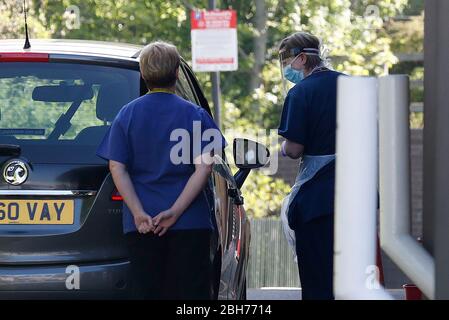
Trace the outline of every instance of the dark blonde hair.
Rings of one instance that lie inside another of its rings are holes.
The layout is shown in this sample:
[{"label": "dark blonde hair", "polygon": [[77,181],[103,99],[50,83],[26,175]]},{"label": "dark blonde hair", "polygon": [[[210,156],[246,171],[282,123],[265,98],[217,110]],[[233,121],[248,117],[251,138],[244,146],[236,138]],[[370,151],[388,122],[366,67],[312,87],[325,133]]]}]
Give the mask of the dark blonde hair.
[{"label": "dark blonde hair", "polygon": [[161,41],[157,41],[149,44],[143,48],[140,54],[140,72],[149,90],[156,88],[168,88],[172,87],[176,84],[177,78],[176,72],[180,65],[180,56],[175,46],[169,43]]},{"label": "dark blonde hair", "polygon": [[[300,49],[308,48],[312,48],[320,50],[321,44],[319,38],[309,33],[305,32],[297,32],[287,37],[281,41],[279,48],[280,51],[285,50],[290,50],[294,48],[302,48]],[[322,59],[320,56],[310,55],[306,55],[307,59],[305,65],[306,68],[310,70],[322,63]]]}]

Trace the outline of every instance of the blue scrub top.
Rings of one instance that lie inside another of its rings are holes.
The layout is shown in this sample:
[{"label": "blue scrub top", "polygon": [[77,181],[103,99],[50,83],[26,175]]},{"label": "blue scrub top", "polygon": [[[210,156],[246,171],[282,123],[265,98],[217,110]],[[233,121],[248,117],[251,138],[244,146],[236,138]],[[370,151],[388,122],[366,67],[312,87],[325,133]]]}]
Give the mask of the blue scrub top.
[{"label": "blue scrub top", "polygon": [[[97,151],[97,155],[107,160],[113,160],[125,164],[136,192],[146,213],[154,217],[162,211],[169,209],[177,199],[195,169],[192,159],[200,154],[209,143],[214,141],[214,138],[203,139],[198,135],[193,138],[194,122],[201,125],[201,136],[208,129],[218,129],[211,117],[204,109],[189,102],[174,94],[163,92],[157,92],[142,96],[124,106],[117,115]],[[211,212],[206,193],[202,192],[183,213],[174,225],[169,229],[173,230],[192,229],[212,229]],[[134,219],[127,205],[123,202],[123,230],[125,234],[136,230]],[[174,149],[178,155],[187,155],[188,160],[183,163],[172,163],[170,154]],[[181,142],[189,140],[187,154],[180,150]],[[223,149],[226,145],[226,141],[220,132],[219,137],[221,141],[216,141]],[[182,138],[182,132],[189,134],[187,139]],[[194,142],[201,146],[195,148]]]},{"label": "blue scrub top", "polygon": [[[336,132],[337,78],[344,74],[328,70],[312,74],[293,87],[289,92],[285,101],[278,133],[286,139],[304,146],[304,154],[314,156],[335,154]],[[303,185],[291,204],[290,209],[294,216],[294,225],[298,223],[304,223],[319,217],[334,214],[335,166],[335,161],[332,161],[318,172],[315,177]]]}]

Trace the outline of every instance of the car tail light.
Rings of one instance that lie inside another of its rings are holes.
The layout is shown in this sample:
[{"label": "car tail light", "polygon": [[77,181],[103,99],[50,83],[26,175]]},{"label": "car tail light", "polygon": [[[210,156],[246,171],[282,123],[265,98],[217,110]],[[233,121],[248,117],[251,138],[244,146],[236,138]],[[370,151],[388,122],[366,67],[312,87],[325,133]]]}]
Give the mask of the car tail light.
[{"label": "car tail light", "polygon": [[49,54],[43,53],[21,52],[16,53],[12,52],[10,53],[0,53],[0,62],[48,62],[49,60]]},{"label": "car tail light", "polygon": [[114,189],[111,196],[111,200],[114,201],[123,201],[123,197],[120,194],[116,188],[114,188]]}]

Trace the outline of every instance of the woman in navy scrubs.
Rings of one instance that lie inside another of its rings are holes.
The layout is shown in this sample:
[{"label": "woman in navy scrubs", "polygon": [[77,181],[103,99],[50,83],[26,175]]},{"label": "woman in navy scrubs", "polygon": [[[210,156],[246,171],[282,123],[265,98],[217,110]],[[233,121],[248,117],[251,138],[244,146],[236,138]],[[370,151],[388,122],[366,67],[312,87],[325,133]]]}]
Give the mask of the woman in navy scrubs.
[{"label": "woman in navy scrubs", "polygon": [[333,228],[335,169],[335,158],[337,78],[342,74],[328,69],[324,64],[320,54],[320,42],[318,38],[305,32],[298,32],[284,39],[281,43],[279,52],[283,78],[295,84],[286,97],[278,132],[285,140],[282,145],[282,155],[295,159],[302,158],[295,184],[290,195],[288,207],[288,220],[290,228],[295,231],[299,273],[301,282],[303,299],[333,299]]},{"label": "woman in navy scrubs", "polygon": [[[116,117],[97,152],[100,157],[109,160],[109,167],[115,184],[123,199],[123,229],[129,246],[131,267],[131,287],[137,299],[211,299],[211,277],[210,240],[212,228],[211,213],[204,189],[211,174],[214,153],[220,153],[226,142],[208,113],[203,109],[177,96],[175,90],[180,64],[180,56],[174,46],[163,42],[154,42],[145,47],[140,54],[140,72],[148,87],[149,93],[125,105]],[[203,142],[203,134],[206,130],[209,138]]]}]

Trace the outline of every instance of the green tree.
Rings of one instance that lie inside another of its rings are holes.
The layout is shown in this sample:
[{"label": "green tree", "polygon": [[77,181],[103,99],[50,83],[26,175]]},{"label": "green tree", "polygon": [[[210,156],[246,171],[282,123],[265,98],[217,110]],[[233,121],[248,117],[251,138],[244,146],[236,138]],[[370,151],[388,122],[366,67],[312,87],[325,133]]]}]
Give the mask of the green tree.
[{"label": "green tree", "polygon": [[[0,0],[0,39],[24,38],[24,25],[23,4],[23,0]],[[40,37],[47,38],[51,36],[51,32],[45,30],[36,12],[32,6],[29,10],[28,22],[29,28],[32,32]]]}]

